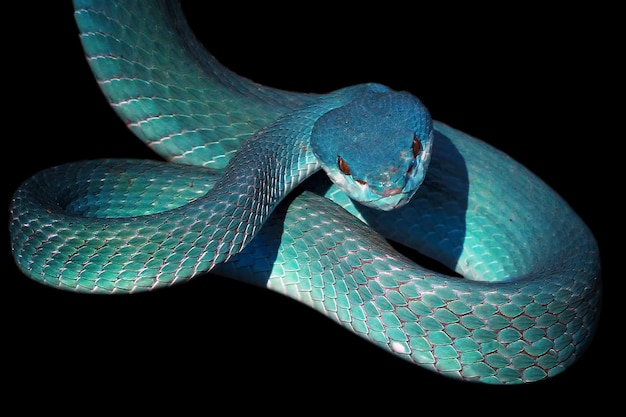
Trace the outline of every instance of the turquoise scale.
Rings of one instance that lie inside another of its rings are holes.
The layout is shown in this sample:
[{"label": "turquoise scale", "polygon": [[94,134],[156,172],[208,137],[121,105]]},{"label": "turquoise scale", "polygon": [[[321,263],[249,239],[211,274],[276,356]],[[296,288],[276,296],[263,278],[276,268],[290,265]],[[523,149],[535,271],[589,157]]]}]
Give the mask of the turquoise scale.
[{"label": "turquoise scale", "polygon": [[[170,163],[106,160],[79,162],[45,170],[27,181],[16,192],[10,207],[13,258],[26,276],[63,290],[91,293],[132,293],[174,285],[209,271],[273,290],[313,308],[359,336],[398,357],[451,378],[491,384],[513,384],[538,381],[559,374],[583,355],[597,327],[601,289],[598,248],[589,230],[572,209],[544,183],[518,163],[487,144],[437,121],[432,156],[426,179],[409,204],[386,213],[355,203],[318,171],[319,165],[306,148],[312,122],[330,106],[336,106],[370,87],[358,86],[326,95],[301,94],[268,88],[234,74],[211,57],[193,36],[176,1],[75,1],[75,15],[89,64],[110,105],[138,137]],[[418,265],[389,245],[392,240],[438,261],[454,272],[447,275]],[[272,158],[287,140],[296,153],[279,152],[284,161],[278,177],[223,169],[229,165],[275,169]],[[264,146],[260,151],[250,146],[250,137]],[[211,197],[219,189],[223,198]],[[282,193],[290,193],[281,204]]]}]

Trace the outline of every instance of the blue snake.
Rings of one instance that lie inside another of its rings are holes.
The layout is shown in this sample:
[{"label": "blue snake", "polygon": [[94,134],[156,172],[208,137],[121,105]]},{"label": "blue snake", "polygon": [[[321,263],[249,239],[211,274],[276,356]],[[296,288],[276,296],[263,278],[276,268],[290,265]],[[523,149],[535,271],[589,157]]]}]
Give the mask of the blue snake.
[{"label": "blue snake", "polygon": [[[598,324],[601,287],[598,247],[588,228],[564,200],[527,169],[490,145],[431,118],[424,104],[410,94],[372,83],[353,86],[325,94],[293,93],[263,86],[237,75],[216,61],[192,34],[176,1],[74,1],[75,15],[88,61],[106,98],[131,131],[168,162],[144,160],[96,160],[71,163],[47,169],[26,180],[14,193],[10,208],[11,250],[18,266],[29,278],[58,289],[88,293],[133,293],[167,287],[210,272],[264,287],[302,302],[379,347],[417,365],[452,378],[492,384],[509,384],[538,381],[561,373],[585,353]],[[395,242],[439,261],[453,272],[445,273],[418,265],[388,242]]]}]

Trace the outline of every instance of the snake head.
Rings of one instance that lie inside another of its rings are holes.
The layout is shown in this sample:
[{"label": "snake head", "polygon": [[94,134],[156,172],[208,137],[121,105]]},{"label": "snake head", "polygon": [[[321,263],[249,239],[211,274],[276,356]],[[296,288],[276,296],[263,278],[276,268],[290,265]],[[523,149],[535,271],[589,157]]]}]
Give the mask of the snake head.
[{"label": "snake head", "polygon": [[424,180],[430,157],[434,134],[432,120],[427,109],[417,98],[406,92],[396,92],[385,88],[368,92],[343,106],[329,111],[320,117],[312,128],[311,145],[313,152],[330,179],[354,200],[367,206],[386,211],[401,207],[409,201]]}]

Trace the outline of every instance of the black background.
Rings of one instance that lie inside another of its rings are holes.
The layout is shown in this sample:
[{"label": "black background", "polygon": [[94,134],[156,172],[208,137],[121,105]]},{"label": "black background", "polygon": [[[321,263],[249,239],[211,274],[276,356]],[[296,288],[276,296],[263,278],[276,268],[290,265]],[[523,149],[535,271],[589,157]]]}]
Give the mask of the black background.
[{"label": "black background", "polygon": [[[592,29],[587,26],[605,16],[603,11],[544,9],[461,9],[444,6],[401,9],[383,5],[346,10],[333,7],[272,9],[231,4],[211,13],[208,7],[186,3],[191,25],[205,44],[226,66],[260,83],[291,90],[322,92],[361,82],[375,81],[416,94],[429,108],[433,117],[493,144],[530,168],[563,196],[591,228],[600,245],[604,270],[605,293],[602,325],[588,353],[567,372],[543,383],[511,388],[470,385],[434,375],[384,353],[310,309],[274,293],[217,277],[207,277],[161,292],[128,297],[82,296],[42,287],[19,273],[11,260],[8,238],[2,238],[5,282],[0,293],[4,310],[3,346],[10,349],[8,364],[18,370],[11,386],[48,392],[52,389],[77,397],[106,398],[105,391],[129,397],[144,389],[161,400],[170,389],[189,399],[215,400],[215,392],[228,392],[243,399],[259,391],[273,398],[301,399],[300,409],[313,411],[323,395],[356,410],[363,401],[368,407],[397,401],[410,408],[444,392],[451,394],[447,407],[459,404],[478,410],[489,408],[493,392],[519,409],[531,408],[531,400],[560,394],[560,404],[587,397],[591,386],[606,396],[610,377],[623,374],[619,351],[611,343],[619,288],[612,236],[619,232],[611,213],[615,208],[614,193],[605,191],[617,183],[615,132],[606,130],[605,93],[610,94],[604,44],[607,27]],[[5,208],[18,184],[40,169],[75,160],[108,157],[158,158],[127,130],[103,98],[84,60],[69,2],[46,2],[35,7],[26,3],[11,6],[4,19],[20,21],[5,37],[4,127]],[[218,398],[237,410],[246,403]],[[281,400],[268,400],[268,404],[281,404]]]}]

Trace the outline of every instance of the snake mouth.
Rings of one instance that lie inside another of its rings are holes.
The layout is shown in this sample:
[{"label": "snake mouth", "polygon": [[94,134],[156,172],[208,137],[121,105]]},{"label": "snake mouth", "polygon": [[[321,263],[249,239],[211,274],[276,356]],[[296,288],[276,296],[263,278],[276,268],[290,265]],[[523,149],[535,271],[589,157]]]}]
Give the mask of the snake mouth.
[{"label": "snake mouth", "polygon": [[386,188],[384,189],[382,194],[380,195],[384,198],[396,195],[402,193],[403,189],[399,187],[394,187],[390,188]]},{"label": "snake mouth", "polygon": [[405,179],[404,186],[399,186],[397,182],[395,183],[382,184],[377,187],[370,184],[367,188],[369,189],[368,198],[363,198],[359,201],[365,205],[374,208],[385,211],[393,210],[403,206],[409,202],[417,189],[414,183],[415,178],[411,176],[414,173],[409,173]]},{"label": "snake mouth", "polygon": [[387,189],[376,198],[366,201],[361,201],[361,203],[372,208],[384,211],[390,211],[403,206],[409,202],[413,194],[410,192],[405,192],[402,188],[396,187],[391,189]]},{"label": "snake mouth", "polygon": [[338,169],[322,165],[330,179],[353,200],[367,207],[384,211],[389,211],[400,207],[408,203],[417,189],[416,182],[419,186],[421,182],[421,177],[415,177],[415,170],[411,173],[407,174],[405,178],[404,186],[399,185],[400,181],[386,181],[381,184],[374,184],[364,181],[358,181],[341,173]]}]

